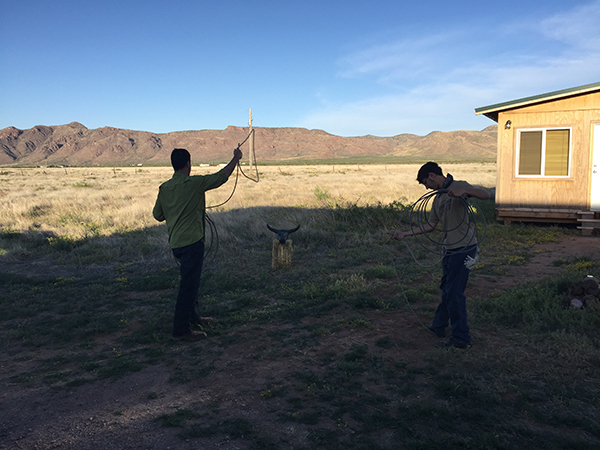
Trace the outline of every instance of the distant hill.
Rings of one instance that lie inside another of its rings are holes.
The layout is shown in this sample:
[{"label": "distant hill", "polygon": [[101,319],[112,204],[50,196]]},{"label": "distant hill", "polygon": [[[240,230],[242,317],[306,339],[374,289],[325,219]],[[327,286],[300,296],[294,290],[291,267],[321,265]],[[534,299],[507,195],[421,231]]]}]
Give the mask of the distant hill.
[{"label": "distant hill", "polygon": [[[234,148],[245,139],[248,133],[248,128],[230,126],[223,130],[182,131],[161,134],[108,127],[89,129],[76,121],[67,125],[53,126],[39,125],[24,131],[11,126],[0,131],[0,165],[41,166],[62,165],[66,166],[155,165],[169,165],[172,148],[185,148],[190,151],[194,163],[218,163],[228,161]],[[433,132],[425,136],[402,134],[391,137],[362,136],[358,137],[340,137],[321,130],[310,130],[302,128],[255,128],[255,154],[259,162],[286,163],[323,160],[344,162],[358,159],[373,162],[383,159],[387,162],[430,159],[449,160],[464,160],[469,159],[496,160],[497,125],[493,125],[480,131]],[[247,144],[241,148],[246,152]]]}]

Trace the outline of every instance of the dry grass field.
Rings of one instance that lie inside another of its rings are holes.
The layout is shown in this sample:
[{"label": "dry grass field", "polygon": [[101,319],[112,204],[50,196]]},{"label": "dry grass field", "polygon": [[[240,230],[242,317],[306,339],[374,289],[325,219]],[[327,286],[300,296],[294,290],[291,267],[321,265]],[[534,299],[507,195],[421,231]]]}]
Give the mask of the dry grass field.
[{"label": "dry grass field", "polygon": [[[128,230],[137,230],[157,225],[151,214],[159,185],[171,177],[173,169],[133,167],[129,168],[56,168],[0,169],[0,229],[24,232],[29,230],[77,239],[95,235],[106,236]],[[213,211],[225,211],[266,207],[292,207],[317,208],[334,204],[355,204],[361,206],[369,204],[411,203],[426,192],[415,180],[419,165],[406,165],[270,166],[259,167],[260,182],[256,183],[240,175],[235,193],[229,202]],[[493,189],[496,177],[496,164],[456,164],[444,166],[444,171],[483,187]],[[235,171],[228,183],[216,190],[207,193],[207,205],[217,205],[227,200],[233,189],[235,181]],[[219,167],[194,167],[192,174],[205,174],[217,171]],[[244,169],[250,175],[249,167]]]}]

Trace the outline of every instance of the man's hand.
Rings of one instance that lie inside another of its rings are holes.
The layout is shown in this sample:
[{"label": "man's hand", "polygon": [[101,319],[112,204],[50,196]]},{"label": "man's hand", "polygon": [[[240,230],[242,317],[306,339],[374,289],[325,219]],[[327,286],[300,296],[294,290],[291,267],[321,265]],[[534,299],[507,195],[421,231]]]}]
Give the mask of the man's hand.
[{"label": "man's hand", "polygon": [[237,161],[241,160],[242,156],[243,156],[242,152],[239,148],[235,148],[233,154],[233,158],[237,160]]},{"label": "man's hand", "polygon": [[391,234],[391,239],[397,240],[401,240],[405,237],[411,234],[410,232],[393,231]]},{"label": "man's hand", "polygon": [[233,156],[230,162],[225,166],[224,171],[228,178],[232,173],[242,157],[242,153],[240,149],[236,148],[235,150],[234,148]]},{"label": "man's hand", "polygon": [[454,189],[448,191],[448,195],[451,197],[458,197],[456,198],[463,196],[466,192],[466,190],[464,189]]}]

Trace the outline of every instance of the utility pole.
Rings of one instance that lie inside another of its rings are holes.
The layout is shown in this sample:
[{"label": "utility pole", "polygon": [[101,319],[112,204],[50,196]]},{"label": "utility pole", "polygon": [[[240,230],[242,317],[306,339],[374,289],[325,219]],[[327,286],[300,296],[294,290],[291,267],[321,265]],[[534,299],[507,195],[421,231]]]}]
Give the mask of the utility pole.
[{"label": "utility pole", "polygon": [[250,108],[249,117],[249,163],[250,170],[249,172],[251,176],[252,174],[252,170],[254,158],[254,137],[252,121],[252,111]]}]

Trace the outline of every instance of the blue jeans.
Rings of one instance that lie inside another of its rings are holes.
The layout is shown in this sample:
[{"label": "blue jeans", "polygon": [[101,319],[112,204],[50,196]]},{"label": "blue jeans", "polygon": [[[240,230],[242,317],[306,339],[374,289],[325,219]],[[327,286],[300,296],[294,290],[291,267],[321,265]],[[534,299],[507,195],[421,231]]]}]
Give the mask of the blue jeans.
[{"label": "blue jeans", "polygon": [[464,293],[467,283],[470,271],[465,267],[464,263],[466,256],[476,257],[477,245],[473,245],[457,249],[448,251],[442,262],[443,275],[441,280],[440,287],[442,291],[441,296],[441,301],[436,311],[432,324],[433,328],[442,330],[446,328],[450,322],[452,329],[452,337],[456,340],[467,344],[471,344],[471,338],[470,331],[467,320],[466,297]]},{"label": "blue jeans", "polygon": [[179,288],[175,310],[172,334],[174,336],[181,336],[188,333],[192,324],[199,322],[200,318],[198,307],[198,294],[203,263],[204,255],[204,239],[187,246],[172,249],[173,254],[180,264],[180,274],[181,278]]}]

